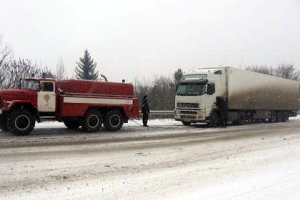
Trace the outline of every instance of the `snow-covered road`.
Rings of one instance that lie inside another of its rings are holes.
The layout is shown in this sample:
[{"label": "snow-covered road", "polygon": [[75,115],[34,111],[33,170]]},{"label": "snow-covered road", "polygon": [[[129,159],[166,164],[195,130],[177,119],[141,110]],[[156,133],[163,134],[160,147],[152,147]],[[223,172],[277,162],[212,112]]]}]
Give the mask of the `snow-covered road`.
[{"label": "snow-covered road", "polygon": [[17,137],[0,132],[0,199],[110,199],[114,200],[119,199],[222,199],[300,199],[300,120],[294,119],[286,123],[268,124],[258,124],[239,126],[230,126],[226,128],[208,128],[202,125],[186,127],[172,120],[153,120],[149,122],[150,128],[139,127],[135,122],[131,122],[118,133],[101,132],[90,134],[68,131],[62,124],[54,123],[39,124],[33,134],[27,137]]}]

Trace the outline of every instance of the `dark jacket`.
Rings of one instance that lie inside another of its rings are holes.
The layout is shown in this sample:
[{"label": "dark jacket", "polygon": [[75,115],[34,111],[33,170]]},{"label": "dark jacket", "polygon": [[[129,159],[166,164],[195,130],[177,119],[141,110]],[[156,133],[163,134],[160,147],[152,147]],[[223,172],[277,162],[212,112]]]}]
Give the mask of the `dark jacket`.
[{"label": "dark jacket", "polygon": [[149,113],[149,107],[147,99],[147,97],[144,97],[142,101],[142,109],[141,107],[142,113]]}]

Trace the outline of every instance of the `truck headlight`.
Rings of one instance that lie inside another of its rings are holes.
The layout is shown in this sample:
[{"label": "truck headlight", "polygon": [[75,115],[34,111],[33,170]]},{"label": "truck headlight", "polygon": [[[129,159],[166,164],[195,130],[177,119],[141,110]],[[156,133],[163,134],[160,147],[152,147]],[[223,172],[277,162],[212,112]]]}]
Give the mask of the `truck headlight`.
[{"label": "truck headlight", "polygon": [[201,118],[204,116],[205,116],[205,110],[200,110],[198,113],[198,117]]}]

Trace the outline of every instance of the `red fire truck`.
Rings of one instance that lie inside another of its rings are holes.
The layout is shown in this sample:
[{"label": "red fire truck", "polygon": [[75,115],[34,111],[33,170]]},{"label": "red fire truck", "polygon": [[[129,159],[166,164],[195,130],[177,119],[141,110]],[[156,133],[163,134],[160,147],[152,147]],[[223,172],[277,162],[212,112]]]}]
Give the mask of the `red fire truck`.
[{"label": "red fire truck", "polygon": [[14,89],[0,90],[0,128],[4,131],[9,131],[16,135],[27,135],[33,130],[36,121],[40,123],[44,119],[50,119],[62,122],[70,129],[77,129],[81,126],[83,131],[88,132],[95,132],[99,130],[103,123],[106,130],[112,131],[116,131],[120,129],[124,123],[128,122],[128,118],[138,116],[139,112],[138,103],[138,99],[134,97],[132,84],[83,80],[57,80],[45,78],[28,78],[23,80],[20,89]]}]

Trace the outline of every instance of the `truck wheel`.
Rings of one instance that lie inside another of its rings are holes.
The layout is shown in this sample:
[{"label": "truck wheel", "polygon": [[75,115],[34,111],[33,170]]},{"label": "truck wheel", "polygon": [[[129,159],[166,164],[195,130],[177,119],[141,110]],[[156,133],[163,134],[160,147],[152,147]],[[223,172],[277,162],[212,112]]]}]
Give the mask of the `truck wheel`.
[{"label": "truck wheel", "polygon": [[92,110],[87,113],[82,122],[82,127],[85,132],[98,132],[101,127],[103,120],[102,121],[102,116],[100,112],[96,110]]},{"label": "truck wheel", "polygon": [[104,122],[105,129],[109,131],[116,131],[118,130],[122,127],[123,123],[122,115],[120,111],[116,110],[111,110],[113,111],[109,111],[106,116]]},{"label": "truck wheel", "polygon": [[239,116],[239,118],[236,122],[237,125],[244,125],[245,124],[245,120],[243,116]]},{"label": "truck wheel", "polygon": [[289,119],[289,114],[286,112],[284,112],[284,115],[283,122],[287,122]]},{"label": "truck wheel", "polygon": [[6,118],[2,118],[0,121],[0,129],[4,132],[5,132],[9,131],[9,129],[7,125],[7,119]]},{"label": "truck wheel", "polygon": [[9,116],[8,120],[8,124],[7,122],[10,131],[14,134],[20,136],[28,135],[33,129],[35,125],[35,120],[34,115],[30,112],[24,109],[19,109],[12,111],[12,112]]},{"label": "truck wheel", "polygon": [[80,127],[80,122],[77,120],[68,120],[64,121],[65,126],[70,129],[74,130],[78,129],[79,125]]},{"label": "truck wheel", "polygon": [[182,121],[182,124],[185,126],[190,126],[191,124],[191,122],[186,121]]},{"label": "truck wheel", "polygon": [[210,119],[209,126],[212,127],[218,127],[220,124],[219,116],[217,112],[216,111],[212,112],[212,113],[210,117]]}]

